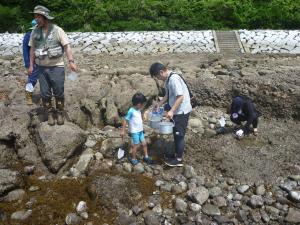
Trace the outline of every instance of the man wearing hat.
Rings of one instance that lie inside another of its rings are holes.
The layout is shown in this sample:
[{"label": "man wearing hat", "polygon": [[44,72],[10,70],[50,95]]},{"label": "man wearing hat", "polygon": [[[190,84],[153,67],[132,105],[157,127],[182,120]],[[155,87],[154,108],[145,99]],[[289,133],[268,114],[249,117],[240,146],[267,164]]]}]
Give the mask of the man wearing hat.
[{"label": "man wearing hat", "polygon": [[[64,61],[63,56],[65,51],[68,61],[69,68],[73,71],[77,70],[67,36],[63,29],[51,22],[55,18],[49,15],[51,11],[43,6],[36,6],[33,11],[34,17],[37,22],[37,27],[32,32],[29,44],[31,46],[30,53],[30,61],[29,74],[33,71],[34,65],[36,63],[39,73],[39,79],[42,99],[44,108],[48,113],[48,124],[52,126],[55,125],[55,118],[57,119],[57,125],[64,125],[64,84],[65,78]],[[52,94],[54,95],[56,104],[56,111],[55,110],[52,104]],[[55,112],[57,113],[55,117]]]},{"label": "man wearing hat", "polygon": [[[35,85],[36,85],[38,77],[38,71],[35,65],[34,68],[31,74],[28,74],[28,80],[25,88],[25,92],[26,100],[28,105],[32,105],[33,104],[32,99],[33,90]],[[32,20],[31,25],[30,31],[25,34],[23,40],[23,58],[25,66],[25,67],[28,71],[30,64],[30,48],[29,44],[31,32],[35,27],[37,24],[36,19]]]}]

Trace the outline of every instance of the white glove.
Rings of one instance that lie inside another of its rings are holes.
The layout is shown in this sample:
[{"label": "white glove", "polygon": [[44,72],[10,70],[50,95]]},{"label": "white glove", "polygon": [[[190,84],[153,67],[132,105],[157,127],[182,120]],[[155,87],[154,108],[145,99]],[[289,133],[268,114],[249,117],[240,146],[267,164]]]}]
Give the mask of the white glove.
[{"label": "white glove", "polygon": [[222,116],[219,121],[220,126],[223,127],[226,125],[226,122],[224,117]]},{"label": "white glove", "polygon": [[238,137],[242,137],[244,133],[245,132],[241,129],[237,131],[236,134]]}]

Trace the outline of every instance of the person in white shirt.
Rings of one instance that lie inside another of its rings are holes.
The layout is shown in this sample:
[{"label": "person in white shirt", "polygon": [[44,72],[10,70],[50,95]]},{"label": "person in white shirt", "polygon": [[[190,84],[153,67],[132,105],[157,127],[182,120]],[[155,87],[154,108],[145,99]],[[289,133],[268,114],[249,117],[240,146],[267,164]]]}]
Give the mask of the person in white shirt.
[{"label": "person in white shirt", "polygon": [[148,155],[147,143],[146,143],[144,135],[143,126],[142,112],[141,112],[144,108],[145,104],[147,100],[145,96],[141,93],[136,93],[132,98],[132,103],[133,105],[129,110],[123,120],[122,127],[122,131],[121,135],[124,141],[127,122],[128,122],[129,126],[129,132],[131,139],[131,151],[130,149],[131,158],[129,159],[132,164],[135,165],[139,163],[139,161],[136,156],[138,147],[141,145],[143,146],[144,157],[143,160],[148,164],[152,164],[153,162],[151,158]]},{"label": "person in white shirt", "polygon": [[168,119],[173,119],[175,123],[173,130],[174,141],[175,147],[175,154],[168,158],[165,162],[168,166],[175,167],[179,167],[183,166],[183,155],[185,146],[184,140],[189,118],[190,112],[192,111],[191,98],[189,89],[186,83],[180,75],[168,70],[166,66],[161,63],[153,63],[150,68],[150,75],[154,78],[165,81],[166,94],[162,100],[154,106],[157,109],[167,102],[165,109],[167,111],[166,115]]}]

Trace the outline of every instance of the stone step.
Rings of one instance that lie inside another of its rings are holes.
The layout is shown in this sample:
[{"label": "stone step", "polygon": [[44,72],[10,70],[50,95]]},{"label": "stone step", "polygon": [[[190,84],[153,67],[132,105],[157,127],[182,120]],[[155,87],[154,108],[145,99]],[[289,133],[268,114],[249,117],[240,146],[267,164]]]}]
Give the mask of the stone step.
[{"label": "stone step", "polygon": [[238,45],[234,45],[230,44],[231,45],[219,45],[219,47],[235,47],[239,48],[239,46]]},{"label": "stone step", "polygon": [[233,41],[231,40],[237,38],[235,37],[227,37],[229,38],[225,37],[227,38],[222,37],[222,40],[226,41],[227,40]]},{"label": "stone step", "polygon": [[240,46],[234,43],[230,43],[226,44],[222,43],[218,45],[221,46],[229,46],[234,47],[238,47]]},{"label": "stone step", "polygon": [[235,48],[239,48],[239,46],[237,45],[219,45],[219,47],[224,47],[224,48],[228,47]]},{"label": "stone step", "polygon": [[239,46],[239,44],[235,42],[219,42],[219,45],[234,45]]},{"label": "stone step", "polygon": [[242,52],[243,49],[241,49],[240,45],[235,32],[233,31],[216,31],[216,37],[219,48],[221,53],[237,53]]}]

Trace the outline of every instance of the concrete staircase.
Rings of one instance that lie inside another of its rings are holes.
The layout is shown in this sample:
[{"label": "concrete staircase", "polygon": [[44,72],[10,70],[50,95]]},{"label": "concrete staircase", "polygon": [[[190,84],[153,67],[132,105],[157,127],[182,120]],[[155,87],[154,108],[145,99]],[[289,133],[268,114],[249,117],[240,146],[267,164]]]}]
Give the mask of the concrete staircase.
[{"label": "concrete staircase", "polygon": [[220,53],[229,54],[238,54],[243,53],[245,52],[241,43],[238,36],[235,31],[216,31],[215,34],[215,41],[217,49],[218,52],[218,49]]}]

